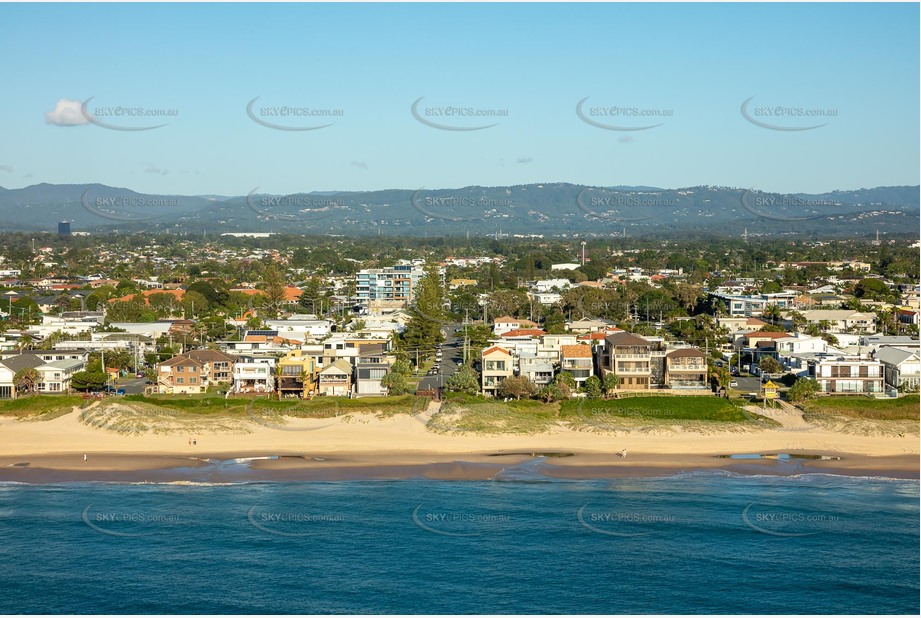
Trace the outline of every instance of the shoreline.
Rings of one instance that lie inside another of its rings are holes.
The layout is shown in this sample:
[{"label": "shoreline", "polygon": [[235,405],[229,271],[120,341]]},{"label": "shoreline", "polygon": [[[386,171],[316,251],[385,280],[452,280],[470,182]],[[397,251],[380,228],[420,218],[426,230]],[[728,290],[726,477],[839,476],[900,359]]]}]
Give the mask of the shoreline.
[{"label": "shoreline", "polygon": [[[383,418],[369,414],[320,419],[288,419],[284,425],[266,425],[241,421],[219,426],[203,422],[168,431],[156,426],[130,435],[88,425],[74,411],[48,420],[22,421],[0,416],[0,482],[40,483],[94,481],[135,482],[210,482],[428,478],[451,480],[485,480],[523,474],[546,480],[662,476],[697,470],[723,470],[731,473],[784,475],[822,473],[919,479],[919,435],[846,433],[800,423],[786,427],[742,430],[717,426],[693,430],[675,426],[604,431],[582,431],[562,426],[543,433],[523,434],[434,433],[418,418],[402,414]],[[772,453],[773,458],[749,458]],[[625,448],[628,458],[617,456]]]},{"label": "shoreline", "polygon": [[[190,457],[180,454],[142,455],[126,453],[98,453],[85,463],[80,453],[63,453],[28,456],[0,456],[0,481],[39,485],[70,482],[181,483],[309,482],[355,480],[394,480],[423,479],[459,481],[514,480],[575,480],[662,477],[698,471],[719,471],[741,475],[792,476],[806,474],[827,474],[856,477],[873,477],[908,480],[919,480],[919,460],[915,455],[872,456],[837,453],[790,453],[791,458],[732,459],[723,454],[683,454],[631,453],[625,460],[608,453],[582,452],[555,454],[551,451],[519,452],[480,452],[463,454],[426,452],[356,453],[304,453],[251,451],[244,453],[212,453]],[[823,456],[827,459],[796,458],[797,454],[809,457]]]}]

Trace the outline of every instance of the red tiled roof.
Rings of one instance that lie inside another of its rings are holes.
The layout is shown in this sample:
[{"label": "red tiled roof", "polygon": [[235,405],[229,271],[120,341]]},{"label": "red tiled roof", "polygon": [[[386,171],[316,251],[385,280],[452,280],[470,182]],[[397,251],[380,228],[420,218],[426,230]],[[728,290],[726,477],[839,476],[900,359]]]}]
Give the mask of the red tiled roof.
[{"label": "red tiled roof", "polygon": [[562,357],[567,358],[592,358],[592,351],[590,346],[586,345],[563,345],[561,347]]},{"label": "red tiled roof", "polygon": [[482,355],[484,356],[492,353],[498,351],[508,356],[512,356],[509,351],[501,347],[497,346],[494,346],[487,349],[483,350]]},{"label": "red tiled roof", "polygon": [[501,334],[500,336],[504,338],[529,336],[532,337],[539,337],[546,334],[546,332],[540,329],[515,329]]}]

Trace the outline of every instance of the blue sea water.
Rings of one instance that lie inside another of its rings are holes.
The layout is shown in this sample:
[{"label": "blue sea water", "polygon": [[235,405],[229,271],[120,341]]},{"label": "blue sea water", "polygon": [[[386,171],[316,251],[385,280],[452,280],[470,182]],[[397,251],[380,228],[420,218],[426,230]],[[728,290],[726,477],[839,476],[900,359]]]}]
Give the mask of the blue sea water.
[{"label": "blue sea water", "polygon": [[415,480],[228,484],[114,484],[0,485],[0,613],[655,613],[894,613],[919,614],[919,484],[911,481],[810,474],[792,477],[744,476],[715,472],[697,472],[659,478],[595,480],[555,480],[514,474],[488,482]]}]

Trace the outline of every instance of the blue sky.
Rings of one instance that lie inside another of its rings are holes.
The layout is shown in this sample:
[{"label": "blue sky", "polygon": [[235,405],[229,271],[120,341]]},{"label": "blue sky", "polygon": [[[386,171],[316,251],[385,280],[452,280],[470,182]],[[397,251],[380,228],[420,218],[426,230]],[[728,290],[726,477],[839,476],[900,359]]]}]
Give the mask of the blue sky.
[{"label": "blue sky", "polygon": [[[562,181],[598,185],[650,185],[671,188],[705,184],[800,192],[919,183],[919,8],[917,4],[522,4],[44,5],[0,4],[0,79],[5,91],[0,146],[0,186],[12,188],[38,183],[101,183],[154,193],[237,195],[259,187],[261,192],[438,188]],[[120,107],[177,110],[175,117],[112,117],[104,108]],[[272,117],[266,110],[283,106],[342,112],[334,117]],[[435,115],[439,107],[507,111],[506,115],[486,119]],[[293,127],[333,125],[312,131],[286,131],[260,125],[246,114],[247,103],[258,96],[253,113],[259,120]],[[111,130],[95,122],[124,127],[167,125],[146,131]],[[498,123],[477,131],[442,130],[425,122],[463,128]],[[584,98],[583,117],[619,130],[602,129],[580,119],[575,108]],[[656,117],[628,115],[623,109],[652,110]],[[90,123],[79,110],[89,98]],[[410,106],[424,96],[415,118]]]}]

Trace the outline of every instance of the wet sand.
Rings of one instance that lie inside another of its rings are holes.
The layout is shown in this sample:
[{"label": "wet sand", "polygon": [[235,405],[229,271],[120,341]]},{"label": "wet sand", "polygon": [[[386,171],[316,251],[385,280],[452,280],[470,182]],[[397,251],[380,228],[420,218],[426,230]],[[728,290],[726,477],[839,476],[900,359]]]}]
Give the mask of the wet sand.
[{"label": "wet sand", "polygon": [[541,450],[530,451],[490,451],[459,454],[416,452],[367,453],[215,453],[190,456],[174,454],[157,455],[120,453],[95,454],[85,463],[81,454],[52,454],[29,457],[0,457],[0,481],[38,484],[66,482],[174,482],[209,483],[317,481],[425,478],[464,481],[501,479],[522,469],[533,478],[562,479],[592,479],[665,476],[701,470],[723,471],[738,474],[771,475],[792,475],[815,473],[908,479],[919,479],[919,458],[913,455],[870,456],[841,453],[789,452],[793,455],[824,456],[829,459],[781,459],[774,457],[755,459],[731,459],[724,455],[631,453],[625,458],[606,453]]}]

